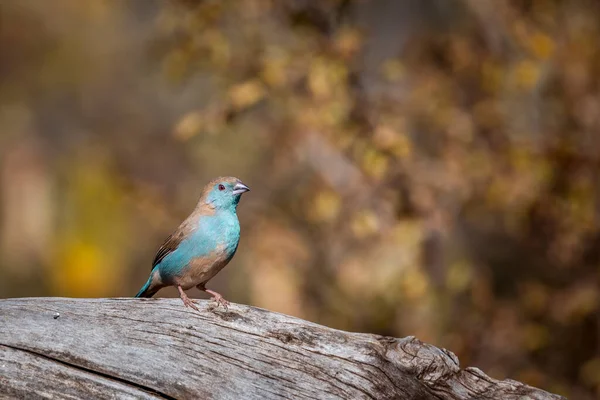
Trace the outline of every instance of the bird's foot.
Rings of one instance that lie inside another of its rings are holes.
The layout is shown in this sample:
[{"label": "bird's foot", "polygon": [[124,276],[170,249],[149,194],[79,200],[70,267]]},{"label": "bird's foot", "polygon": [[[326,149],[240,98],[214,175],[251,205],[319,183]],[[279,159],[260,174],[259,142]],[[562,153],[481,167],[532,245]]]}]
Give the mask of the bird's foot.
[{"label": "bird's foot", "polygon": [[199,312],[200,311],[198,307],[196,305],[193,300],[189,299],[187,296],[184,298],[182,298],[182,300],[185,306],[188,307],[189,307]]},{"label": "bird's foot", "polygon": [[196,305],[193,300],[192,300],[188,297],[180,286],[178,286],[179,294],[180,292],[180,297],[186,307],[189,307],[199,312],[201,311],[199,309]]},{"label": "bird's foot", "polygon": [[226,300],[224,299],[222,295],[214,291],[207,289],[205,289],[205,291],[213,296],[212,299],[216,304],[216,308],[217,306],[221,305],[225,308],[226,312],[230,303]]}]

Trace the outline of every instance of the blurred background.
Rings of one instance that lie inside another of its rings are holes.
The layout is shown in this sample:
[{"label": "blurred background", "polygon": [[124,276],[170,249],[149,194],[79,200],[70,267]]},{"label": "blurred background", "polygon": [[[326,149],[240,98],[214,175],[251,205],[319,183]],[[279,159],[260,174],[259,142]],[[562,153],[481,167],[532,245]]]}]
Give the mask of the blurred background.
[{"label": "blurred background", "polygon": [[[575,399],[600,399],[600,3],[594,0],[325,0],[321,1],[113,0],[0,0],[0,296],[71,296],[78,297],[133,296],[147,279],[155,252],[166,237],[194,207],[204,183],[219,175],[236,175],[252,188],[238,207],[243,232],[235,259],[208,285],[232,301],[263,307],[341,329],[401,337],[409,334],[457,353],[463,366],[477,366],[496,378],[514,378]],[[176,297],[175,289],[163,289],[159,297]],[[192,289],[192,297],[207,297]]]}]

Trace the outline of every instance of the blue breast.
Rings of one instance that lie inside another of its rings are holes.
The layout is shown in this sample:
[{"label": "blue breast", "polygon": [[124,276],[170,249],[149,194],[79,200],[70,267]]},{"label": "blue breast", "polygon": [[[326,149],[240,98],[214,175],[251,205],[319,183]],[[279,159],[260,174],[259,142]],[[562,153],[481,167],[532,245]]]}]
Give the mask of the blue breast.
[{"label": "blue breast", "polygon": [[214,215],[208,216],[202,216],[198,221],[196,229],[185,239],[180,243],[176,250],[167,255],[157,266],[160,270],[162,276],[174,276],[182,273],[191,260],[200,257],[214,257],[214,251],[221,248],[220,257],[214,261],[220,261],[224,258],[230,260],[236,252],[240,237],[240,228],[238,219],[235,212],[223,211],[218,211]]}]

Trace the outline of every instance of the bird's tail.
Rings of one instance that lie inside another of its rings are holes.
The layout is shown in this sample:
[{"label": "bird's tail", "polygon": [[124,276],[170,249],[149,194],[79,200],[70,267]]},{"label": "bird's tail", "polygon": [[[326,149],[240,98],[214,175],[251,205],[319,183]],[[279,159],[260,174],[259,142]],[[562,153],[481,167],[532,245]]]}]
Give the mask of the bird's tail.
[{"label": "bird's tail", "polygon": [[159,289],[159,288],[152,287],[153,274],[151,274],[149,278],[142,288],[140,290],[135,296],[137,298],[149,298],[153,296]]}]

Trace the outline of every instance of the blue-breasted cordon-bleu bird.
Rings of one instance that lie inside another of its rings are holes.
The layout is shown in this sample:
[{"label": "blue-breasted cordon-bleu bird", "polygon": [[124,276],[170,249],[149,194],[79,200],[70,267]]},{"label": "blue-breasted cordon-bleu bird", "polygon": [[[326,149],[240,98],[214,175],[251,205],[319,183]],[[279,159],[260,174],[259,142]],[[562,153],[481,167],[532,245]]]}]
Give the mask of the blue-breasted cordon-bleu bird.
[{"label": "blue-breasted cordon-bleu bird", "polygon": [[228,303],[220,294],[205,287],[206,283],[228,264],[236,252],[240,237],[240,227],[237,215],[237,207],[242,194],[251,190],[236,177],[221,177],[211,181],[205,187],[195,209],[165,241],[155,256],[150,277],[135,297],[151,297],[163,287],[175,286],[185,306],[199,311],[193,301],[185,294],[185,290],[195,287],[212,295],[213,300],[227,308]]}]

